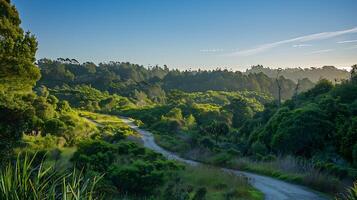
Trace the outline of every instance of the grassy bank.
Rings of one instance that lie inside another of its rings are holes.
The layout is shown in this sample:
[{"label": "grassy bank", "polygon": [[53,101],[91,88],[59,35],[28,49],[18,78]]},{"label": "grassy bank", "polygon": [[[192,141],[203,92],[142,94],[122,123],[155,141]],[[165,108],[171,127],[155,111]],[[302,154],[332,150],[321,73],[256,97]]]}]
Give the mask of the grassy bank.
[{"label": "grassy bank", "polygon": [[276,158],[266,161],[259,161],[237,155],[227,152],[214,152],[207,149],[191,147],[183,140],[179,138],[166,135],[157,135],[156,133],[155,138],[157,144],[170,151],[175,152],[184,157],[190,159],[216,166],[220,166],[240,170],[252,172],[272,177],[289,182],[305,186],[329,195],[334,195],[344,190],[346,184],[334,176],[316,169],[313,165],[307,162],[303,162],[293,157],[286,157]]},{"label": "grassy bank", "polygon": [[255,200],[263,199],[263,194],[254,188],[250,185],[245,177],[241,177],[224,172],[217,168],[202,166],[196,167],[186,166],[186,169],[179,174],[183,182],[187,185],[198,190],[205,188],[206,192],[207,192],[206,197],[207,200],[228,199],[242,200],[246,200],[250,199]]}]

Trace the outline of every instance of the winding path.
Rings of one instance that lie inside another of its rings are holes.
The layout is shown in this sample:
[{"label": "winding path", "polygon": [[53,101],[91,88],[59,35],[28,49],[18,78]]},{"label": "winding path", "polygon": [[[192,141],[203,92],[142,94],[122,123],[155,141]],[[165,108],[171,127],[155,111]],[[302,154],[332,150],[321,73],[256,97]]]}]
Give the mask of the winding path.
[{"label": "winding path", "polygon": [[[230,172],[237,175],[243,175],[249,178],[251,184],[265,195],[265,200],[326,200],[328,199],[312,191],[305,187],[292,184],[272,178],[252,173],[229,169],[225,168],[221,168],[222,170]],[[154,140],[153,134],[148,131],[143,130],[134,124],[132,120],[121,116],[122,121],[128,125],[128,126],[136,131],[141,134],[144,146],[162,154],[169,159],[174,159],[194,166],[202,164],[199,162],[182,158],[173,153],[166,150],[157,145]]]}]

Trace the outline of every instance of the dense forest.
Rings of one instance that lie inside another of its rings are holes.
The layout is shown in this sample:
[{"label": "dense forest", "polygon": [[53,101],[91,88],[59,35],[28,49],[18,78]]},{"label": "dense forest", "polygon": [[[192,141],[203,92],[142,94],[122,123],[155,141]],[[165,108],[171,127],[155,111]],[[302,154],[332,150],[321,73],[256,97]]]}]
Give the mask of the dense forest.
[{"label": "dense forest", "polygon": [[307,78],[313,82],[315,83],[320,80],[322,79],[326,79],[334,83],[339,83],[350,78],[350,74],[348,71],[339,69],[333,66],[324,66],[321,68],[296,68],[274,69],[260,65],[256,65],[246,70],[246,73],[261,73],[261,72],[272,78],[274,78],[280,75],[292,80],[296,83],[305,78]]},{"label": "dense forest", "polygon": [[[208,199],[264,199],[263,194],[255,188],[247,178],[230,174],[212,166],[248,171],[303,185],[340,199],[355,199],[357,171],[357,65],[352,66],[349,72],[330,67],[315,69],[274,70],[257,65],[245,73],[219,69],[213,70],[183,71],[156,66],[150,67],[124,62],[112,62],[96,64],[91,62],[80,63],[74,59],[41,59],[36,61],[37,42],[35,36],[22,30],[18,12],[9,0],[0,0],[0,195],[0,199],[86,199],[130,199],[134,200],[145,199],[201,200]],[[182,157],[208,164],[200,166],[190,166],[166,157],[143,146],[140,135],[123,122],[121,116],[132,118],[138,127],[151,131],[160,146]]]},{"label": "dense forest", "polygon": [[71,86],[83,84],[90,85],[95,88],[101,90],[122,95],[140,98],[140,92],[144,93],[150,99],[159,103],[163,103],[166,91],[177,89],[187,92],[203,92],[208,90],[225,91],[242,91],[247,90],[266,93],[278,98],[278,88],[276,81],[280,82],[281,88],[281,95],[282,99],[289,99],[295,94],[304,91],[313,87],[314,83],[306,78],[302,79],[298,84],[281,76],[277,78],[270,78],[266,75],[262,73],[253,73],[247,75],[238,71],[234,72],[220,69],[209,71],[205,70],[193,71],[168,70],[167,66],[161,67],[157,66],[146,68],[140,65],[128,63],[117,62],[101,63],[98,66],[91,62],[81,64],[74,59],[66,59],[60,58],[56,60],[42,59],[37,62],[41,70],[42,77],[38,84],[52,88],[56,86],[62,86],[65,84]]}]

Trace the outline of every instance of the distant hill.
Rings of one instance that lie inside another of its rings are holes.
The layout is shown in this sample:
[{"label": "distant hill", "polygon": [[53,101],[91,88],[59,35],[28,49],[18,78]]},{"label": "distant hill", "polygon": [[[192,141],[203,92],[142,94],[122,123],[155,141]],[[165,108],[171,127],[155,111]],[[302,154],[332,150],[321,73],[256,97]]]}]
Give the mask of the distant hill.
[{"label": "distant hill", "polygon": [[[256,73],[248,74],[219,69],[213,70],[183,71],[175,70],[171,70],[166,66],[162,67],[156,66],[147,68],[141,65],[124,62],[115,62],[101,63],[97,65],[91,62],[81,64],[74,59],[68,59],[60,58],[56,60],[42,59],[37,62],[42,74],[41,78],[37,85],[44,85],[50,88],[65,85],[71,86],[82,85],[91,85],[92,87],[102,91],[106,91],[128,97],[138,96],[139,92],[143,92],[151,99],[157,101],[162,102],[165,97],[166,92],[177,89],[187,92],[204,92],[209,90],[220,91],[254,91],[269,94],[274,97],[278,97],[278,90],[275,78],[271,78],[263,73]],[[295,93],[299,93],[307,90],[313,87],[315,84],[308,79],[300,79],[298,87],[294,81],[284,77],[280,77],[279,80],[282,86],[281,95],[283,100],[291,98]]]},{"label": "distant hill", "polygon": [[[306,78],[310,79],[313,82],[317,82],[318,80],[325,79],[335,82],[335,81],[340,82],[341,80],[345,80],[349,79],[350,75],[350,73],[346,70],[339,69],[333,66],[324,66],[321,68],[291,68],[281,69],[283,70],[279,74],[285,77],[285,78],[290,79],[296,82],[300,79],[300,80]],[[274,78],[277,76],[278,70],[279,69],[274,69],[260,65],[256,65],[258,66],[253,66],[249,69],[246,70],[246,73],[259,73],[261,72],[265,74],[270,77]]]}]

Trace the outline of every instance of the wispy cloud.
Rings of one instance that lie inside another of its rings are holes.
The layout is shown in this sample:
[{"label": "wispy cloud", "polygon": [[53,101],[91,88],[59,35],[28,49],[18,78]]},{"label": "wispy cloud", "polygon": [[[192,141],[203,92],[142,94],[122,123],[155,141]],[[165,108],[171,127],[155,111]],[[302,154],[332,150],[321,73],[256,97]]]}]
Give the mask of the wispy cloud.
[{"label": "wispy cloud", "polygon": [[317,54],[329,52],[333,51],[333,49],[322,49],[324,50],[319,50],[310,52],[310,54]]},{"label": "wispy cloud", "polygon": [[313,46],[310,44],[294,44],[296,45],[291,46],[295,48],[308,47]]},{"label": "wispy cloud", "polygon": [[345,49],[357,49],[357,45],[353,45],[355,46],[352,46],[348,48]]},{"label": "wispy cloud", "polygon": [[225,50],[221,49],[201,49],[200,52],[211,53],[219,52],[223,52]]},{"label": "wispy cloud", "polygon": [[323,32],[299,37],[280,41],[261,45],[255,48],[238,51],[235,52],[229,55],[233,56],[248,56],[260,53],[271,49],[282,45],[287,44],[301,42],[305,42],[319,40],[327,39],[347,34],[356,33],[357,33],[357,27],[353,28],[339,31],[329,32]]},{"label": "wispy cloud", "polygon": [[337,42],[338,44],[351,43],[356,43],[357,41],[357,40],[344,40],[346,41],[341,41]]}]

